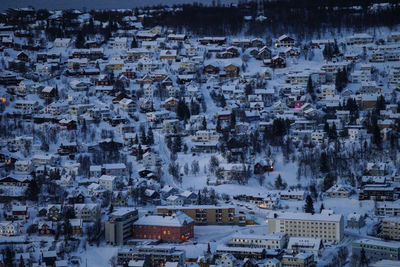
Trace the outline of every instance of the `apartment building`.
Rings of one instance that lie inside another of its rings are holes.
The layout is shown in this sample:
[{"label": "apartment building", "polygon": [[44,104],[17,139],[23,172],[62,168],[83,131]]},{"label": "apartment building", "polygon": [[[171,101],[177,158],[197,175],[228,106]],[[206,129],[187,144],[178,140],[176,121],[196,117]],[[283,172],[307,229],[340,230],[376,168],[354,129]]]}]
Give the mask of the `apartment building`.
[{"label": "apartment building", "polygon": [[390,186],[389,187],[387,183],[383,185],[366,185],[362,187],[359,193],[359,200],[371,200],[373,199],[377,201],[392,201],[396,199],[395,191],[394,187]]},{"label": "apartment building", "polygon": [[138,212],[136,209],[128,208],[120,208],[115,211],[109,215],[109,219],[105,223],[105,238],[106,242],[112,245],[123,245],[127,239],[131,238],[133,234],[133,224],[138,218]]},{"label": "apartment building", "polygon": [[377,261],[386,259],[389,260],[400,260],[400,242],[390,242],[381,240],[369,239],[360,239],[352,243],[352,251],[353,255],[357,255],[360,256],[362,248],[364,250],[367,258],[371,261]]},{"label": "apartment building", "polygon": [[400,70],[398,69],[391,69],[389,73],[389,82],[390,84],[399,85],[400,83]]},{"label": "apartment building", "polygon": [[203,142],[216,141],[219,139],[219,135],[214,131],[206,130],[201,130],[197,131],[194,138],[193,137],[193,141],[199,142]]},{"label": "apartment building", "polygon": [[305,198],[305,192],[301,190],[290,190],[286,191],[282,191],[278,194],[280,194],[280,199],[283,200],[304,200]]},{"label": "apartment building", "polygon": [[285,233],[291,237],[304,237],[321,238],[324,242],[333,243],[340,242],[344,236],[344,220],[342,215],[334,214],[322,211],[324,212],[320,214],[299,213],[291,212],[272,212],[267,216],[268,226],[268,233],[274,233],[278,232]]},{"label": "apartment building", "polygon": [[35,154],[32,159],[32,162],[35,167],[43,165],[51,165],[55,163],[55,157],[51,154]]},{"label": "apartment building", "polygon": [[373,42],[374,39],[373,36],[370,35],[365,33],[358,33],[348,37],[347,45],[360,44],[367,44]]},{"label": "apartment building", "polygon": [[306,85],[309,79],[310,75],[310,73],[308,72],[302,72],[298,73],[291,73],[287,75],[285,80],[287,84],[288,83],[293,85],[297,84],[301,84]]},{"label": "apartment building", "polygon": [[395,200],[397,201],[389,202],[377,202],[376,208],[375,210],[375,214],[379,216],[400,216],[400,200]]},{"label": "apartment building", "polygon": [[119,177],[126,176],[126,165],[123,163],[113,163],[111,164],[104,164],[103,166],[104,170],[104,174],[108,175],[119,176]]},{"label": "apartment building", "polygon": [[239,259],[252,258],[260,260],[261,259],[265,257],[265,253],[266,253],[265,249],[261,248],[241,247],[231,247],[223,245],[218,245],[216,249],[216,253],[219,257],[225,254],[232,254],[235,258]]},{"label": "apartment building", "polygon": [[128,41],[126,37],[115,37],[110,40],[110,48],[115,49],[126,49]]},{"label": "apartment building", "polygon": [[287,239],[285,234],[279,233],[272,233],[274,234],[260,235],[255,234],[241,235],[234,235],[231,240],[226,243],[230,246],[237,247],[247,247],[262,248],[270,250],[282,249],[285,247]]},{"label": "apartment building", "polygon": [[367,82],[371,80],[371,73],[367,71],[357,70],[351,73],[351,82],[354,83],[358,83]]},{"label": "apartment building", "polygon": [[28,112],[34,112],[38,106],[38,102],[37,101],[23,100],[16,100],[15,103],[14,108],[20,110],[22,110]]},{"label": "apartment building", "polygon": [[149,215],[147,214],[143,217],[138,219],[133,225],[133,234],[134,238],[143,239],[157,239],[169,242],[180,242],[185,241],[190,238],[194,236],[194,220],[182,212],[178,211],[170,216],[160,215]]},{"label": "apartment building", "polygon": [[400,217],[386,217],[384,218],[383,218],[381,223],[382,227],[382,234],[385,238],[393,240],[400,240]]},{"label": "apartment building", "polygon": [[179,266],[184,266],[186,258],[185,250],[176,249],[174,246],[164,245],[155,246],[149,245],[146,245],[133,248],[125,248],[118,250],[117,257],[117,263],[121,265],[127,263],[131,260],[137,261],[138,260],[143,260],[147,257],[149,257],[151,262],[151,266],[164,266],[166,262],[177,262]]},{"label": "apartment building", "polygon": [[157,212],[161,214],[171,215],[178,211],[182,211],[187,215],[194,220],[195,224],[229,224],[234,224],[245,223],[245,216],[235,216],[235,208],[232,206],[226,206],[204,205],[189,205],[187,206],[161,206],[157,207]]}]

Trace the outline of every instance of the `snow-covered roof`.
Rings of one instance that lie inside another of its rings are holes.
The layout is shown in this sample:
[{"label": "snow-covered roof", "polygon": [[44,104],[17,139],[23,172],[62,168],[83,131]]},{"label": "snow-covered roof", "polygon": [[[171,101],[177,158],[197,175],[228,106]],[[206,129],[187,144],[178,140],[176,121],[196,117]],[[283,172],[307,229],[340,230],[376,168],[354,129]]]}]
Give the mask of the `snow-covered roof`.
[{"label": "snow-covered roof", "polygon": [[180,227],[184,225],[184,223],[188,224],[194,222],[191,218],[182,212],[177,212],[171,216],[153,215],[146,215],[138,219],[134,224],[137,225],[146,225],[159,226],[163,226]]},{"label": "snow-covered roof", "polygon": [[290,237],[289,239],[288,246],[287,244],[288,249],[292,249],[293,246],[301,246],[314,249],[319,249],[322,243],[322,240],[319,238],[301,237]]},{"label": "snow-covered roof", "polygon": [[316,221],[331,221],[338,222],[342,219],[342,215],[340,214],[317,214],[319,213],[313,214],[307,213],[293,212],[289,212],[283,211],[285,212],[270,212],[267,218],[271,219],[275,218],[280,219],[295,220]]},{"label": "snow-covered roof", "polygon": [[123,163],[114,163],[110,164],[105,164],[102,166],[106,169],[125,169],[126,167],[127,166]]}]

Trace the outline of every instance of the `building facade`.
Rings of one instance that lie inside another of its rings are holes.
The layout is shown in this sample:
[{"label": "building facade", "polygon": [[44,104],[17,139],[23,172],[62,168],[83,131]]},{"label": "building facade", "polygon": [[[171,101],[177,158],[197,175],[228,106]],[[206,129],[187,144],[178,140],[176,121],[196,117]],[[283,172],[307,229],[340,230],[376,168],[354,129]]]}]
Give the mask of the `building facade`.
[{"label": "building facade", "polygon": [[330,214],[312,214],[304,213],[282,212],[272,212],[267,216],[268,226],[268,233],[274,233],[278,232],[285,233],[291,237],[304,237],[321,238],[324,242],[333,243],[340,242],[344,236],[344,220],[342,215]]},{"label": "building facade", "polygon": [[352,243],[352,251],[353,255],[361,256],[361,251],[364,250],[367,258],[371,261],[377,261],[386,259],[389,260],[400,260],[400,242],[388,242],[379,240],[367,239],[360,239]]},{"label": "building facade", "polygon": [[180,242],[185,241],[190,238],[194,236],[194,220],[182,212],[178,212],[170,216],[158,215],[146,215],[136,221],[133,225],[133,234],[134,238],[143,239],[157,239],[162,240],[168,242]]},{"label": "building facade", "polygon": [[235,208],[232,206],[225,206],[203,205],[189,205],[187,206],[161,206],[157,207],[157,212],[163,214],[169,215],[177,211],[181,211],[183,212],[194,220],[195,224],[238,224],[241,220],[245,219],[235,215]]},{"label": "building facade", "polygon": [[105,236],[106,242],[112,245],[121,245],[125,243],[125,241],[133,236],[133,224],[138,218],[138,211],[135,209],[126,208],[122,208],[115,211],[109,215],[109,220],[105,222]]}]

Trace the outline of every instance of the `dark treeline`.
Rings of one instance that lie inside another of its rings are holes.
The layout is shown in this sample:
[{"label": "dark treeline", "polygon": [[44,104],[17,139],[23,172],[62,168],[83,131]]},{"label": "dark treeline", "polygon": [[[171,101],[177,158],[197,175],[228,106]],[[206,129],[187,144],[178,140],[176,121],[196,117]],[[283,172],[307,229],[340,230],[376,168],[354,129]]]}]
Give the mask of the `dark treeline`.
[{"label": "dark treeline", "polygon": [[[329,32],[339,33],[348,29],[358,32],[377,27],[386,26],[390,28],[400,23],[400,6],[399,1],[391,0],[387,1],[379,0],[273,0],[264,2],[264,14],[267,19],[261,22],[256,20],[245,21],[244,16],[256,17],[258,13],[256,1],[238,5],[220,6],[205,6],[201,4],[184,5],[174,6],[174,11],[163,6],[150,7],[140,10],[136,9],[123,11],[115,10],[94,10],[88,11],[92,16],[89,22],[83,25],[77,19],[79,14],[71,10],[64,10],[61,20],[49,20],[51,13],[44,9],[35,10],[33,17],[37,20],[48,20],[45,31],[52,37],[66,37],[76,35],[79,31],[85,36],[98,33],[103,34],[107,40],[116,29],[130,29],[128,23],[123,20],[124,16],[145,14],[144,26],[150,26],[162,25],[174,29],[178,32],[190,32],[195,35],[234,35],[240,33],[270,37],[286,33],[294,35],[299,41],[316,36],[318,38]],[[20,12],[7,12],[8,15],[0,15],[0,22],[16,25],[21,29],[27,28],[25,14]],[[106,28],[98,27],[93,21],[109,22]],[[372,8],[374,4],[390,3],[382,8]]]},{"label": "dark treeline", "polygon": [[400,22],[400,7],[397,1],[391,1],[391,6],[386,9],[382,9],[374,10],[370,8],[372,4],[382,2],[380,1],[356,0],[284,0],[264,1],[264,13],[267,18],[264,22],[252,21],[244,24],[244,16],[251,16],[255,17],[257,13],[257,6],[255,2],[248,3],[238,6],[231,6],[211,7],[199,5],[183,5],[181,12],[166,12],[149,18],[145,21],[147,26],[158,25],[165,25],[174,28],[178,31],[186,29],[196,34],[203,35],[233,35],[243,31],[248,34],[254,35],[268,32],[274,35],[284,32],[289,33],[295,33],[307,37],[313,33],[321,34],[329,30],[335,29],[339,32],[348,28],[358,31],[362,31],[368,28],[384,26],[392,27]]}]

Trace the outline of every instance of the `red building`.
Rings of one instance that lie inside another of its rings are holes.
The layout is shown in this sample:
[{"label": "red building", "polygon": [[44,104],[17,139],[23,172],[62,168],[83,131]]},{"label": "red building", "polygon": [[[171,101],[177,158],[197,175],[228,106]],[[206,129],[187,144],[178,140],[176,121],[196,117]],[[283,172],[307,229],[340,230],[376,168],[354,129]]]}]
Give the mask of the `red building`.
[{"label": "red building", "polygon": [[135,79],[136,77],[136,72],[132,69],[126,69],[121,73],[125,76],[130,79]]},{"label": "red building", "polygon": [[39,235],[52,235],[54,234],[54,230],[52,222],[45,221],[43,222],[39,222],[38,225],[38,231]]},{"label": "red building", "polygon": [[158,239],[169,242],[180,242],[185,241],[190,238],[194,236],[194,220],[182,212],[178,212],[170,216],[154,215],[147,215],[141,218],[134,223],[133,228],[133,234],[134,238],[141,239]]}]

